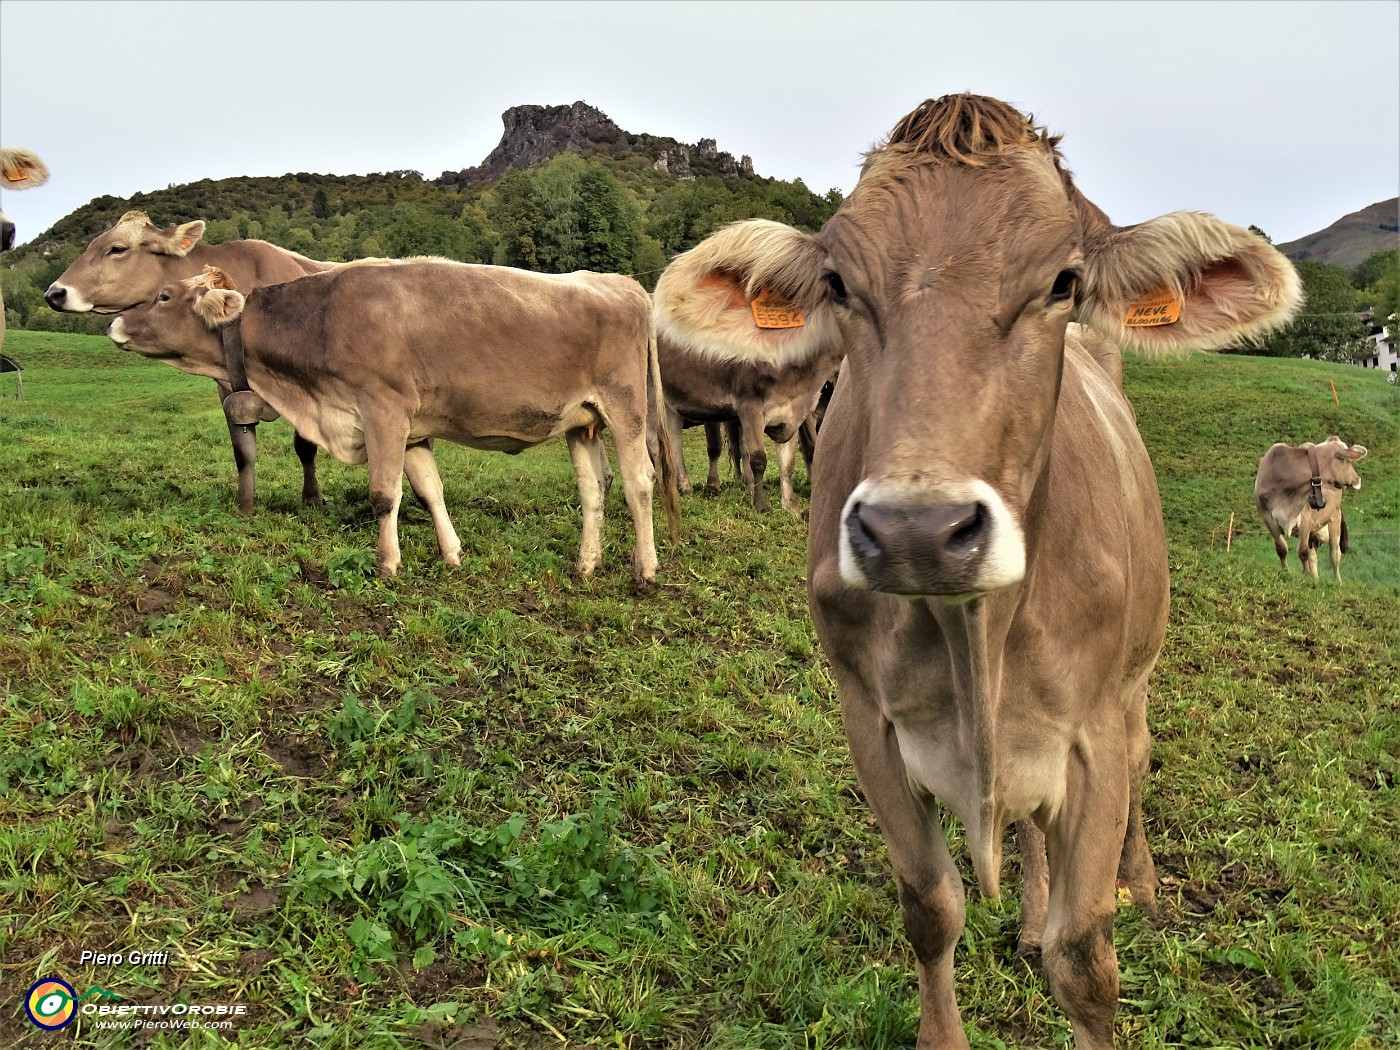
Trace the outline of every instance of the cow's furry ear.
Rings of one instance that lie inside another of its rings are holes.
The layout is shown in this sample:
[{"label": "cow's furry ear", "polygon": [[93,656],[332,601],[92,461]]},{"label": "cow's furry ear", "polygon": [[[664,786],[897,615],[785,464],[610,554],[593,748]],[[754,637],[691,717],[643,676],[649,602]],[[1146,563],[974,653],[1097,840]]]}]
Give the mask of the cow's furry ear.
[{"label": "cow's furry ear", "polygon": [[205,264],[199,283],[204,287],[211,289],[221,289],[234,290],[236,286],[226,272],[217,267]]},{"label": "cow's furry ear", "polygon": [[37,155],[30,150],[19,148],[0,149],[0,188],[11,189],[20,189],[36,187],[47,181],[49,174],[47,167]]},{"label": "cow's furry ear", "polygon": [[674,259],[660,277],[653,295],[653,315],[658,333],[694,355],[715,360],[781,365],[806,360],[836,345],[840,337],[831,306],[824,297],[822,276],[825,250],[816,237],[770,220],[755,219],[732,223]]},{"label": "cow's furry ear", "polygon": [[[1175,212],[1128,228],[1109,228],[1089,243],[1081,320],[1123,344],[1142,351],[1214,350],[1254,342],[1289,322],[1304,302],[1301,282],[1291,262],[1260,236],[1203,213]],[[1175,320],[1160,324],[1162,318],[1175,315]]]},{"label": "cow's furry ear", "polygon": [[210,329],[238,318],[245,306],[245,298],[240,292],[221,288],[210,288],[197,298],[194,307],[195,312]]},{"label": "cow's furry ear", "polygon": [[170,233],[161,235],[161,249],[164,253],[184,257],[199,242],[204,233],[206,224],[201,219],[175,226]]},{"label": "cow's furry ear", "polygon": [[1358,444],[1353,444],[1348,451],[1349,458],[1354,461],[1358,460],[1367,456],[1368,452],[1367,448]]}]

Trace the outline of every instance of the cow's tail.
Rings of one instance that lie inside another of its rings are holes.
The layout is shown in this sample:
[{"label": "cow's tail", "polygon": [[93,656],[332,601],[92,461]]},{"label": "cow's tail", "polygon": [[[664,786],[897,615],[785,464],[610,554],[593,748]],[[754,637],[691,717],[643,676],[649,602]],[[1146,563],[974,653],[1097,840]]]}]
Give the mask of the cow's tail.
[{"label": "cow's tail", "polygon": [[664,393],[662,385],[655,323],[648,310],[648,412],[651,417],[648,426],[656,428],[662,504],[667,521],[669,537],[673,543],[679,541],[681,526],[681,511],[679,497],[677,459],[680,453],[673,445],[666,419]]},{"label": "cow's tail", "polygon": [[1339,532],[1340,530],[1339,549],[1342,554],[1348,553],[1349,547],[1349,542],[1348,531],[1344,516],[1339,515],[1340,523]]}]

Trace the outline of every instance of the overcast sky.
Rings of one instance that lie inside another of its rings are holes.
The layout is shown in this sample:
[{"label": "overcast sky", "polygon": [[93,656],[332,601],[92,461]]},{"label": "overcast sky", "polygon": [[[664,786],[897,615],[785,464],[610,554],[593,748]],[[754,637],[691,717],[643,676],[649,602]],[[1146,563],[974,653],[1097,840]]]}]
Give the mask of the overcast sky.
[{"label": "overcast sky", "polygon": [[757,174],[803,180],[816,192],[853,187],[862,153],[922,99],[963,90],[1004,98],[1064,135],[1062,150],[1083,191],[1121,225],[1177,209],[1204,210],[1286,241],[1323,228],[1345,214],[1400,194],[1400,4],[1393,0],[1201,2],[746,2],[490,3],[353,0],[198,2],[0,0],[0,145],[34,148],[53,170],[45,187],[4,193],[2,204],[25,243],[98,195],[126,196],[200,179],[306,171],[337,175],[415,168],[429,177],[478,164],[500,140],[502,111],[513,105],[590,102],[628,131],[718,141],[719,149],[751,156]]}]

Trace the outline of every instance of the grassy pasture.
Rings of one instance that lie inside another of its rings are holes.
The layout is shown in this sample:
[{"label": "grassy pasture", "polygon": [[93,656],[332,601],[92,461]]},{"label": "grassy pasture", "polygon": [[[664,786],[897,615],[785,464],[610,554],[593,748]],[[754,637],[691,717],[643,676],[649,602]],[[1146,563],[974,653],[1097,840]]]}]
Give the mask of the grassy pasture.
[{"label": "grassy pasture", "polygon": [[[299,508],[300,473],[285,422],[261,427],[258,512],[245,520],[233,511],[232,462],[212,384],[115,351],[104,338],[9,332],[6,350],[25,365],[25,399],[0,402],[0,1046],[548,1048],[888,1048],[913,1046],[916,990],[884,849],[850,773],[832,687],[806,614],[804,525],[783,512],[755,515],[737,488],[686,498],[684,545],[664,548],[661,592],[641,600],[630,594],[630,528],[618,491],[609,500],[604,573],[587,582],[569,576],[580,529],[576,492],[562,442],[512,457],[438,447],[447,500],[466,547],[460,570],[440,564],[426,513],[405,503],[402,576],[388,583],[371,578],[374,535],[363,470],[321,459],[326,512]],[[1200,356],[1128,366],[1127,385],[1160,477],[1171,548],[1174,607],[1150,716],[1156,742],[1145,807],[1166,913],[1156,926],[1125,905],[1115,928],[1123,975],[1120,1041],[1131,1048],[1374,1048],[1400,1045],[1400,964],[1393,947],[1400,906],[1400,392],[1375,374],[1336,365]],[[1332,432],[1369,446],[1362,491],[1346,497],[1352,544],[1341,585],[1282,574],[1251,504],[1254,468],[1271,441],[1317,440]],[[974,1048],[1070,1046],[1069,1032],[1041,981],[1014,961],[1018,891],[1012,871],[1003,901],[970,900],[958,992]],[[106,1032],[84,1017],[62,1035],[42,1034],[24,1018],[24,990],[48,975],[115,992],[125,1004],[239,1003],[249,1010],[229,1033]],[[169,951],[169,966],[82,966],[81,951]],[[687,464],[703,478],[703,441],[689,433]],[[1233,510],[1237,532],[1227,553],[1223,528]]]}]

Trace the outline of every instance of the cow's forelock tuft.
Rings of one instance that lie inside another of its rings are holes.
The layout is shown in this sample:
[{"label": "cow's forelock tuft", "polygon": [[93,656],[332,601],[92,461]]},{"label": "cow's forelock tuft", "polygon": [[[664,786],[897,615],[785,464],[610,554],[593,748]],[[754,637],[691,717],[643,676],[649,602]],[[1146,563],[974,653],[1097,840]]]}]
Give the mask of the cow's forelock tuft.
[{"label": "cow's forelock tuft", "polygon": [[982,96],[964,93],[926,100],[896,124],[885,140],[870,156],[883,152],[906,152],[981,167],[988,158],[998,156],[1012,149],[1045,146],[1053,151],[1059,140],[1059,136],[1051,136],[1046,128],[1034,123],[1034,119],[1002,101]]}]

